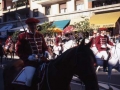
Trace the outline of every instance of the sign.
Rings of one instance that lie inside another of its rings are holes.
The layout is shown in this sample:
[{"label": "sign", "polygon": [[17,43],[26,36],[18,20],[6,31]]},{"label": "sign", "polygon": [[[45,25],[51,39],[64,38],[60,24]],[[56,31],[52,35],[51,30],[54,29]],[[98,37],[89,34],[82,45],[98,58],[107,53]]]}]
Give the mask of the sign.
[{"label": "sign", "polygon": [[95,24],[95,26],[100,28],[101,27],[105,27],[106,28],[111,27],[115,27],[115,24]]}]

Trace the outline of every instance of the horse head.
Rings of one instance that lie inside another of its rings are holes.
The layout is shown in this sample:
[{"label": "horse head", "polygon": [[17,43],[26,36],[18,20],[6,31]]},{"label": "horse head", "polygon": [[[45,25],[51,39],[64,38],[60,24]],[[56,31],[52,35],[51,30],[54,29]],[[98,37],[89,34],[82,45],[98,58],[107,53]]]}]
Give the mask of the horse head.
[{"label": "horse head", "polygon": [[80,45],[76,47],[70,49],[64,52],[62,55],[55,59],[54,65],[57,71],[58,73],[59,71],[59,75],[64,77],[66,78],[62,78],[58,77],[61,79],[57,81],[60,81],[64,79],[64,81],[68,79],[69,82],[71,80],[73,75],[78,75],[80,79],[81,80],[82,80],[85,85],[86,90],[98,90],[98,84],[96,74],[94,68],[94,61],[96,61],[95,57],[91,49],[90,50],[90,46],[91,42],[90,42],[87,44],[85,44],[85,40],[83,39]]}]

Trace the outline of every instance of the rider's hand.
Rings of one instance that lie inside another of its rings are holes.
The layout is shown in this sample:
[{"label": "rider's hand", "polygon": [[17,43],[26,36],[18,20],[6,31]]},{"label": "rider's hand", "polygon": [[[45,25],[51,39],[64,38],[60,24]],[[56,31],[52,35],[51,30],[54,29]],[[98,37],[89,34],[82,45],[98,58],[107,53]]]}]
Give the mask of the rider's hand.
[{"label": "rider's hand", "polygon": [[29,62],[30,61],[35,61],[36,59],[36,55],[34,54],[30,55],[28,57]]},{"label": "rider's hand", "polygon": [[49,52],[47,51],[45,51],[44,57],[48,57]]}]

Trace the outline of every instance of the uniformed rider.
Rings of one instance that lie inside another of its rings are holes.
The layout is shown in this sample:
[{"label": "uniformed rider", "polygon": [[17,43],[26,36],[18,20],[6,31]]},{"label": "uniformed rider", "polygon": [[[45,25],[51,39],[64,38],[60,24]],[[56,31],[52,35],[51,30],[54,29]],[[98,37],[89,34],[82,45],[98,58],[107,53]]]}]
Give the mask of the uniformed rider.
[{"label": "uniformed rider", "polygon": [[[43,36],[37,29],[37,23],[41,22],[37,19],[33,18],[28,18],[25,22],[28,26],[28,30],[29,30],[28,32],[24,32],[20,34],[19,34],[17,43],[16,44],[16,54],[21,58],[19,59],[23,60],[25,65],[24,69],[23,73],[24,72],[26,76],[25,75],[26,78],[24,79],[23,77],[21,80],[21,77],[25,76],[22,73],[20,73],[22,74],[18,76],[16,80],[18,80],[17,84],[20,80],[20,82],[24,82],[26,86],[31,86],[32,79],[36,69],[39,65],[41,61],[46,62],[47,60],[45,55],[48,53],[48,48],[45,41]],[[25,80],[26,79],[28,80]]]}]

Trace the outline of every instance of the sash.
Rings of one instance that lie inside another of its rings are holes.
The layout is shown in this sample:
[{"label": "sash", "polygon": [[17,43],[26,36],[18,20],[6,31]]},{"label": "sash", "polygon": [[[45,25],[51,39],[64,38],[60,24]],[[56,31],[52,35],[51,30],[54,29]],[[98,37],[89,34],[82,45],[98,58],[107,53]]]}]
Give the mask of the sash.
[{"label": "sash", "polygon": [[13,84],[17,84],[22,85],[31,86],[32,79],[35,72],[36,68],[31,66],[27,66],[23,68],[15,78],[12,82]]}]

